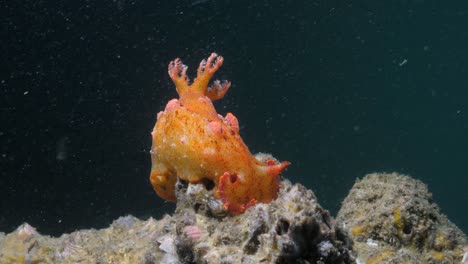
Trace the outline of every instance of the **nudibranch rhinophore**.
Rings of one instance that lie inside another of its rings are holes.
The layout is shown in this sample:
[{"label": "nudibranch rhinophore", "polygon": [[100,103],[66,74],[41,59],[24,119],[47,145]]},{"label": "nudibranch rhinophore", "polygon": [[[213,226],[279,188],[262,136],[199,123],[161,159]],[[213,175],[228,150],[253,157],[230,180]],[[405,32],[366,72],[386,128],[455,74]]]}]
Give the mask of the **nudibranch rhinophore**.
[{"label": "nudibranch rhinophore", "polygon": [[168,72],[175,85],[180,99],[173,99],[168,102],[164,111],[158,112],[156,124],[152,132],[152,146],[151,150],[152,166],[150,176],[151,184],[158,195],[167,200],[176,202],[175,189],[177,178],[192,183],[200,183],[207,180],[214,182],[214,192],[216,197],[222,200],[225,209],[234,215],[244,212],[246,208],[257,203],[267,203],[277,198],[280,185],[279,174],[291,163],[287,161],[278,163],[271,159],[263,162],[255,158],[244,143],[239,134],[239,126],[237,118],[232,113],[227,113],[225,117],[218,114],[213,106],[212,101],[222,98],[230,87],[230,82],[216,80],[212,86],[208,86],[210,79],[223,63],[223,58],[213,52],[207,60],[202,60],[198,69],[196,78],[191,85],[186,74],[187,68],[178,58],[170,62]]}]

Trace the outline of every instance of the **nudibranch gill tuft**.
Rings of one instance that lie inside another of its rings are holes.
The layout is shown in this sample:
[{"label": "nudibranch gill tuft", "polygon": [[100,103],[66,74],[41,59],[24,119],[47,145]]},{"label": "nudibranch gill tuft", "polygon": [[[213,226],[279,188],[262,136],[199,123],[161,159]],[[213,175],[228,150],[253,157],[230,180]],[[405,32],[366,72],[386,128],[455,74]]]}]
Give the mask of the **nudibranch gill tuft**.
[{"label": "nudibranch gill tuft", "polygon": [[287,161],[278,163],[273,160],[269,160],[265,162],[258,160],[250,153],[239,134],[239,126],[237,118],[232,113],[227,113],[225,117],[218,115],[211,101],[223,98],[230,86],[230,81],[215,81],[212,86],[208,86],[210,79],[223,63],[223,58],[212,52],[208,59],[201,61],[196,78],[191,85],[186,74],[187,68],[178,58],[170,62],[168,72],[175,85],[180,99],[173,99],[168,102],[164,111],[158,112],[156,124],[152,132],[152,146],[151,150],[152,166],[150,176],[151,184],[158,195],[167,200],[176,202],[175,185],[177,178],[193,183],[200,183],[207,179],[214,183],[214,192],[217,198],[221,199],[226,210],[233,214],[238,214],[244,212],[246,208],[257,203],[268,203],[277,197],[280,186],[279,174],[291,163]]}]

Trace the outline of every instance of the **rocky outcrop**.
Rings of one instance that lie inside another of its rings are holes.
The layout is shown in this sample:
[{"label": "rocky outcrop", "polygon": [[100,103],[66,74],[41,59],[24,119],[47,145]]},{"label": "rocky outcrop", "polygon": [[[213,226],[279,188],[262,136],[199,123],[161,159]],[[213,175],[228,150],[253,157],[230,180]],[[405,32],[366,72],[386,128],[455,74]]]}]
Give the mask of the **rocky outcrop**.
[{"label": "rocky outcrop", "polygon": [[423,183],[410,177],[397,174],[379,174],[375,173],[358,180],[343,203],[335,221],[319,204],[313,192],[301,185],[283,181],[278,198],[269,204],[260,203],[248,208],[242,215],[229,215],[224,209],[222,202],[214,197],[211,183],[191,184],[179,181],[176,185],[177,207],[173,215],[167,215],[160,220],[150,219],[143,221],[131,216],[122,217],[116,220],[107,228],[99,230],[82,230],[56,238],[40,234],[28,224],[23,224],[15,231],[9,234],[0,233],[0,263],[227,263],[364,263],[368,264],[383,263],[457,263],[468,264],[468,244],[466,236],[442,214]]},{"label": "rocky outcrop", "polygon": [[268,204],[258,204],[249,208],[242,215],[230,216],[224,210],[222,204],[203,184],[189,184],[181,182],[177,183],[177,195],[178,201],[176,211],[172,217],[168,215],[158,221],[151,218],[145,221],[129,216],[119,218],[108,228],[100,230],[82,230],[56,238],[41,235],[32,227],[27,224],[22,225],[13,233],[6,235],[0,234],[0,263],[7,263],[229,263],[354,263],[349,242],[344,234],[335,225],[333,219],[327,211],[320,207],[313,192],[298,184],[293,185],[287,181],[283,181],[283,186],[276,201]]},{"label": "rocky outcrop", "polygon": [[410,177],[393,173],[374,173],[366,176],[361,180],[357,181],[344,201],[337,217],[337,222],[340,227],[345,230],[354,243],[353,247],[358,257],[358,263],[468,263],[468,243],[465,235],[441,213],[439,207],[433,202],[432,197],[425,184]]}]

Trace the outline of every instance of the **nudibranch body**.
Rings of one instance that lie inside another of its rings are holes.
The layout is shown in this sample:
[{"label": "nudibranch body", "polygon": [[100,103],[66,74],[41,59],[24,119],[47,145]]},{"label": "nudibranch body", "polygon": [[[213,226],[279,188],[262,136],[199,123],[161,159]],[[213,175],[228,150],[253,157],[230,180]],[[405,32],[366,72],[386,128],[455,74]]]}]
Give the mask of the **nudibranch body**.
[{"label": "nudibranch body", "polygon": [[151,151],[152,165],[150,176],[151,184],[158,195],[167,200],[176,201],[175,192],[175,185],[177,178],[193,183],[198,183],[208,180],[214,182],[214,194],[223,201],[225,209],[234,214],[242,213],[247,208],[259,202],[264,203],[270,202],[277,197],[280,185],[279,175],[290,163],[286,161],[278,164],[273,160],[262,162],[255,158],[244,143],[239,134],[238,120],[233,114],[229,113],[224,117],[218,114],[213,106],[212,101],[222,98],[230,86],[230,82],[224,81],[215,81],[212,86],[208,86],[210,79],[223,63],[223,58],[214,53],[208,59],[201,62],[194,82],[190,85],[186,74],[187,68],[178,58],[170,63],[168,72],[175,85],[180,98],[170,100],[167,104],[165,110],[158,113],[156,124],[152,132],[152,147]]}]

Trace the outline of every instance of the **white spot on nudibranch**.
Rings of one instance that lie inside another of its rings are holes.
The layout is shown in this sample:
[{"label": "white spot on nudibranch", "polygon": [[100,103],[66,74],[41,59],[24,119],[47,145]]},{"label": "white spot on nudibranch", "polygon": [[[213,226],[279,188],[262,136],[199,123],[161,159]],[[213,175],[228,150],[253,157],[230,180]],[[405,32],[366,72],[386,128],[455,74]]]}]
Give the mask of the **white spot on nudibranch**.
[{"label": "white spot on nudibranch", "polygon": [[216,154],[216,150],[215,149],[210,147],[207,147],[203,149],[203,155],[210,155],[208,156],[214,155]]}]

